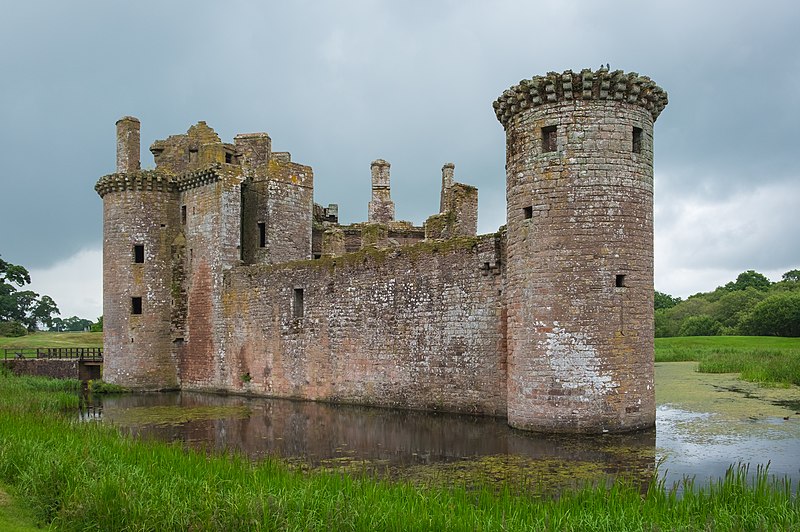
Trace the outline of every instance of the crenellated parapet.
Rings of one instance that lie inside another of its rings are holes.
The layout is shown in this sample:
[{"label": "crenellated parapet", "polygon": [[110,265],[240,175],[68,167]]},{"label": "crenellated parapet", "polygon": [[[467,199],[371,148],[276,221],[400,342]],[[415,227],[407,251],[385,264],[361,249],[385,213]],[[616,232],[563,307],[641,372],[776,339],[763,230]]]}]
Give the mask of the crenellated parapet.
[{"label": "crenellated parapet", "polygon": [[175,179],[176,190],[182,192],[187,190],[204,186],[224,180],[228,177],[242,174],[239,168],[232,169],[229,165],[225,165],[221,163],[216,163],[195,171],[185,173]]},{"label": "crenellated parapet", "polygon": [[655,121],[668,102],[667,93],[648,77],[634,72],[626,73],[620,70],[610,71],[601,67],[597,72],[586,68],[579,72],[567,70],[562,73],[550,72],[546,75],[523,80],[505,91],[493,104],[497,118],[505,128],[510,120],[518,113],[526,109],[568,100],[602,100],[623,102],[640,106],[648,110]]},{"label": "crenellated parapet", "polygon": [[238,168],[227,168],[231,165],[225,165],[221,163],[216,163],[192,172],[188,172],[176,177],[156,170],[143,170],[135,172],[110,174],[100,178],[94,188],[102,198],[108,193],[128,190],[170,192],[181,192],[211,184],[242,173]]},{"label": "crenellated parapet", "polygon": [[109,174],[100,178],[96,184],[95,189],[100,196],[103,197],[110,192],[117,192],[129,190],[144,191],[173,192],[177,190],[172,177],[155,170],[141,170],[134,172]]}]

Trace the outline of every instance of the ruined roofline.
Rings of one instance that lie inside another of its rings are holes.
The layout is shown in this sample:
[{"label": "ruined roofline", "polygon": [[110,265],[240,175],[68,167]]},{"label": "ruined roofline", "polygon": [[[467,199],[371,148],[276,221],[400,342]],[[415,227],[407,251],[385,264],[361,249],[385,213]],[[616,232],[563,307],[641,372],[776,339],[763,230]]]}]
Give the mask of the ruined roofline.
[{"label": "ruined roofline", "polygon": [[571,100],[594,100],[617,101],[640,106],[648,110],[655,121],[668,102],[668,94],[647,76],[642,76],[635,72],[625,73],[620,70],[610,71],[602,68],[594,72],[585,68],[578,73],[568,70],[562,73],[550,72],[545,76],[537,76],[523,80],[505,91],[493,104],[496,116],[504,128],[515,115],[529,108]]},{"label": "ruined roofline", "polygon": [[347,252],[334,256],[324,256],[320,258],[289,260],[284,262],[268,263],[241,264],[236,266],[236,270],[241,271],[259,272],[276,271],[300,267],[323,268],[343,267],[363,265],[368,257],[380,261],[400,259],[425,260],[426,254],[447,254],[468,251],[473,253],[482,243],[487,241],[506,238],[505,226],[501,226],[496,232],[472,236],[454,236],[448,239],[440,239],[422,240],[404,245],[388,247],[367,246],[358,250]]}]

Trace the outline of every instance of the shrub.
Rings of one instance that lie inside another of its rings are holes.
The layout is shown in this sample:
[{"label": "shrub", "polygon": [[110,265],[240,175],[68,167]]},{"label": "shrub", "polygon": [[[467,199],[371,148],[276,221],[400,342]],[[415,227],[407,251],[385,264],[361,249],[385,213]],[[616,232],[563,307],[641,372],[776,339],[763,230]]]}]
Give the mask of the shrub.
[{"label": "shrub", "polygon": [[722,330],[722,325],[716,320],[710,316],[706,315],[699,315],[687,317],[682,324],[679,332],[679,336],[716,336],[720,334]]},{"label": "shrub", "polygon": [[745,334],[763,336],[777,336],[800,337],[800,293],[794,292],[787,292],[773,295],[757,304],[749,314],[742,318],[740,328]]},{"label": "shrub", "polygon": [[18,337],[25,336],[28,332],[24,326],[18,322],[14,321],[7,322],[0,322],[0,336],[11,337]]}]

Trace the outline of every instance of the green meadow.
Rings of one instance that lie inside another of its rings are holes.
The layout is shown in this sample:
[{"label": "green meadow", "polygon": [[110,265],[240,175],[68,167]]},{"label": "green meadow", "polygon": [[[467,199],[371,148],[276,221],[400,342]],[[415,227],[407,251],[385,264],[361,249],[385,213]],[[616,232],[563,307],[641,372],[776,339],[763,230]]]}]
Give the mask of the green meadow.
[{"label": "green meadow", "polygon": [[0,349],[13,347],[30,348],[71,347],[103,347],[103,332],[36,332],[20,337],[4,337],[0,336]]}]

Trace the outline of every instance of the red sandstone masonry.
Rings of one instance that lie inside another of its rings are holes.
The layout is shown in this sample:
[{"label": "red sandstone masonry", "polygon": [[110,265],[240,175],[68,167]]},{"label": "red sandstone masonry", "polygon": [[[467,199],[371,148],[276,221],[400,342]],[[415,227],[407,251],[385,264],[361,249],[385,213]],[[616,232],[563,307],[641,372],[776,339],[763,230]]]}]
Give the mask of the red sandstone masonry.
[{"label": "red sandstone masonry", "polygon": [[[461,239],[437,252],[427,244],[392,250],[356,253],[336,260],[312,261],[268,268],[256,266],[231,270],[226,274],[225,313],[228,326],[226,353],[235,360],[241,376],[248,375],[252,380],[238,383],[238,389],[274,396],[503,415],[505,411],[505,363],[503,330],[500,319],[503,311],[501,271],[487,272],[482,265],[501,263],[499,237],[490,235],[477,239]],[[303,289],[303,318],[293,318],[293,290]]]}]

